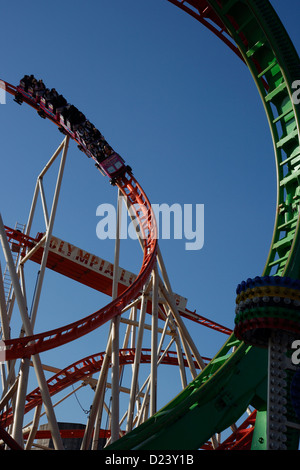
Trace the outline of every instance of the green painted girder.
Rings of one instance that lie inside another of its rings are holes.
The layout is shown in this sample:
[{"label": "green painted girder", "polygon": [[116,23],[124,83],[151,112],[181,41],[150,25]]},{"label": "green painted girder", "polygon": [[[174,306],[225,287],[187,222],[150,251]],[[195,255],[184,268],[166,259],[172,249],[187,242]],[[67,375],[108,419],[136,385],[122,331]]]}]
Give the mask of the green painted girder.
[{"label": "green painted girder", "polygon": [[[176,449],[187,450],[196,450],[214,434],[227,428],[242,415],[250,402],[256,409],[263,404],[266,387],[265,371],[267,367],[267,356],[266,351],[256,348],[248,347],[231,337],[223,348],[221,352],[188,387],[157,413],[144,423],[107,448],[107,450],[129,449],[138,450],[172,450]],[[235,353],[228,356],[227,354],[233,343],[239,345]],[[256,377],[256,381],[251,380],[253,373]],[[257,368],[256,364],[261,364],[262,367]]]},{"label": "green painted girder", "polygon": [[[300,278],[299,210],[300,194],[300,144],[299,107],[292,100],[293,92],[292,83],[300,77],[300,63],[298,55],[280,20],[268,0],[206,0],[208,4],[220,18],[229,34],[234,40],[254,79],[266,113],[273,141],[277,174],[277,211],[270,251],[262,275],[285,275],[296,279]],[[106,450],[123,449],[198,449],[213,435],[226,429],[239,418],[250,404],[258,408],[257,421],[252,442],[252,449],[266,449],[267,351],[240,343],[233,334],[214,358],[193,382],[167,405],[146,422],[109,446]],[[290,450],[298,446],[298,435],[293,435],[286,445]],[[193,9],[197,2],[192,1]],[[189,3],[185,1],[185,10]]]},{"label": "green painted girder", "polygon": [[[299,204],[299,154],[300,147],[299,132],[299,107],[293,103],[292,97],[293,93],[292,84],[299,77],[300,71],[299,57],[276,13],[268,1],[264,0],[252,0],[231,2],[224,0],[220,2],[210,1],[208,2],[220,16],[237,45],[252,75],[260,94],[269,124],[273,142],[276,164],[278,181],[277,202],[277,211],[273,237],[268,258],[264,270],[264,274],[284,274],[296,278],[300,277],[300,259],[298,250],[299,240],[299,224],[298,220]],[[286,224],[293,216],[297,217],[297,224]],[[245,23],[247,17],[245,29],[234,26]]]}]

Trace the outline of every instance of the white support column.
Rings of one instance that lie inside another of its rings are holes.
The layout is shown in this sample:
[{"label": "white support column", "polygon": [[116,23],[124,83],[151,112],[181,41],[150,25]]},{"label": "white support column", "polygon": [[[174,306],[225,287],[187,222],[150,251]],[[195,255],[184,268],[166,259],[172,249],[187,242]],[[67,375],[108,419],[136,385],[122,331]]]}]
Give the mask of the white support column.
[{"label": "white support column", "polygon": [[25,450],[30,450],[34,441],[39,424],[40,417],[42,406],[40,403],[35,409],[34,417],[32,426],[26,443]]},{"label": "white support column", "polygon": [[154,415],[157,410],[157,383],[158,343],[157,339],[158,329],[158,277],[157,264],[156,262],[152,272],[152,313],[151,348],[151,366],[150,389],[150,416]]},{"label": "white support column", "polygon": [[[130,346],[131,348],[135,348],[136,340],[136,326],[133,324],[131,328],[131,339]],[[135,322],[137,317],[137,307],[135,304],[132,309],[132,310],[130,318],[133,322]]]},{"label": "white support column", "polygon": [[[163,279],[159,279],[159,286],[164,297],[175,319],[178,326],[178,330],[185,352],[186,356],[193,378],[197,376],[196,370],[190,350],[191,350],[201,370],[205,368],[205,364],[195,345],[184,324],[173,300],[173,294],[168,276],[162,256],[160,249],[158,244],[157,249],[157,260]],[[142,250],[144,246],[140,237],[138,237]],[[128,201],[125,200],[128,209]],[[132,214],[131,217],[132,220]]]},{"label": "white support column", "polygon": [[[41,292],[47,260],[51,237],[56,214],[62,181],[64,171],[68,148],[69,142],[69,135],[63,140],[63,145],[58,148],[63,150],[58,174],[56,184],[49,221],[47,228],[44,250],[40,267],[40,272],[38,282],[36,288],[35,296],[33,302],[31,318],[32,325],[34,326]],[[47,211],[45,214],[45,221],[48,217]],[[57,156],[57,151],[54,155]],[[44,171],[40,174],[43,175]]]},{"label": "white support column", "polygon": [[[111,378],[112,390],[112,408],[111,431],[111,442],[114,442],[119,439],[119,337],[120,315],[118,315],[112,319],[111,329],[112,327],[112,363],[111,372],[112,380]],[[120,189],[118,192],[117,207],[116,235],[115,246],[114,268],[113,273],[112,299],[114,300],[117,296],[118,291],[119,269],[120,239],[121,208],[122,201]]]},{"label": "white support column", "polygon": [[[177,354],[179,366],[179,370],[181,379],[182,388],[185,388],[187,385],[187,380],[185,367],[182,349],[181,348],[180,335],[175,323],[172,313],[167,304],[164,307],[165,312],[161,310],[161,314],[165,315],[166,319],[165,318],[165,323],[164,330],[169,325],[171,332],[172,337],[175,343]],[[159,347],[159,352],[162,347],[162,342],[164,337],[165,331],[161,338],[161,343]]]},{"label": "white support column", "polygon": [[112,343],[111,334],[110,334],[106,351],[99,376],[98,378],[94,397],[84,435],[83,440],[81,446],[81,450],[88,450],[91,442],[92,436],[93,431],[96,419],[101,422],[101,416],[99,420],[99,411],[102,412],[106,384],[108,371],[110,364],[111,360],[112,348]]},{"label": "white support column", "polygon": [[22,447],[24,446],[22,430],[23,424],[24,413],[28,381],[29,371],[29,366],[30,358],[25,358],[21,360],[21,367],[19,375],[19,382],[17,390],[16,399],[16,403],[14,413],[14,418],[12,430],[12,436]]},{"label": "white support column", "polygon": [[139,323],[137,340],[133,370],[130,394],[128,411],[127,422],[127,426],[126,430],[127,432],[132,429],[133,421],[134,406],[136,398],[137,388],[138,373],[139,369],[141,352],[142,347],[142,343],[144,328],[145,317],[147,301],[147,298],[144,291],[142,297],[142,301],[141,306]]},{"label": "white support column", "polygon": [[[13,429],[12,434],[19,444],[23,446],[24,445],[22,431],[24,411],[25,410],[27,387],[28,383],[29,371],[29,358],[21,359],[21,366],[19,374],[19,380],[17,392],[15,400],[15,418],[13,424]],[[27,307],[27,302],[26,295],[24,273],[23,266],[19,266],[19,276],[21,289],[24,300],[24,303]],[[21,335],[23,336],[25,332],[21,330]]]},{"label": "white support column", "polygon": [[26,230],[25,234],[28,235],[30,234],[32,224],[35,212],[37,202],[40,189],[40,181],[52,165],[56,159],[65,147],[67,140],[69,141],[69,137],[66,137],[61,143],[48,162],[40,173],[37,179],[33,197],[31,206],[29,214],[28,221],[26,226]]},{"label": "white support column", "polygon": [[[104,403],[104,398],[108,372],[111,362],[114,362],[115,367],[112,374],[112,378],[114,390],[113,394],[114,408],[116,410],[117,420],[115,416],[111,423],[112,429],[110,434],[114,433],[114,439],[118,439],[119,435],[119,338],[119,322],[120,318],[119,317],[115,323],[112,319],[111,326],[104,359],[98,379],[92,406],[90,412],[89,418],[86,427],[81,447],[81,450],[88,450],[92,439],[92,434],[96,421],[98,426],[101,422],[102,414]],[[113,299],[117,296],[118,280],[119,254],[120,232],[120,222],[121,218],[120,214],[121,208],[121,200],[120,193],[118,193],[117,223],[115,251],[114,270],[112,294]],[[92,447],[94,450],[96,447],[96,441],[94,441]]]},{"label": "white support column", "polygon": [[[135,343],[133,334],[134,330],[134,325],[132,325],[129,321],[126,330],[122,347],[122,349],[124,349],[128,348],[129,341],[130,341],[130,345],[129,347],[134,348]],[[129,320],[135,321],[136,317],[136,305],[135,305],[131,307],[130,311]],[[120,374],[121,374],[124,367],[125,366],[120,366]]]},{"label": "white support column", "polygon": [[[0,236],[4,254],[9,270],[14,289],[15,294],[23,324],[24,329],[27,336],[33,336],[33,331],[31,323],[29,319],[26,305],[14,264],[12,256],[6,234],[1,215],[0,216]],[[63,449],[61,438],[52,405],[49,391],[43,370],[39,355],[37,354],[32,357],[32,361],[34,365],[35,372],[47,415],[51,431],[54,444],[57,449]]]},{"label": "white support column", "polygon": [[99,433],[101,425],[102,413],[102,409],[98,408],[97,416],[96,416],[94,429],[94,433],[92,441],[91,450],[98,450],[99,440]]},{"label": "white support column", "polygon": [[186,373],[182,351],[180,347],[180,341],[177,335],[175,338],[175,343],[177,354],[179,365],[179,369],[182,387],[184,389],[187,385],[188,382],[187,381]]},{"label": "white support column", "polygon": [[[193,354],[196,361],[197,361],[200,368],[204,370],[205,364],[194,343],[181,317],[173,300],[172,291],[170,283],[161,253],[158,246],[158,252],[157,257],[161,272],[164,280],[160,280],[160,287],[162,294],[167,302],[178,325],[180,333],[182,337],[183,346],[185,347],[185,343],[187,343]],[[186,355],[193,377],[195,378],[197,374],[196,373],[195,367],[189,350],[186,347],[185,351]]]},{"label": "white support column", "polygon": [[47,205],[46,200],[43,183],[43,179],[39,177],[38,181],[40,194],[42,203],[44,216],[46,228],[47,227],[49,226],[49,217]]},{"label": "white support column", "polygon": [[[142,422],[146,420],[148,416],[149,400],[149,395],[150,381],[148,380],[144,383],[142,388],[140,389],[143,390],[145,386],[147,388],[146,389],[144,393],[143,400],[140,408],[138,411],[134,424],[135,424],[137,428]],[[141,395],[141,391],[140,390],[139,395]]]},{"label": "white support column", "polygon": [[[37,313],[42,287],[51,237],[58,203],[67,154],[69,141],[69,137],[66,137],[49,161],[38,177],[28,222],[27,227],[27,234],[30,229],[35,211],[38,193],[39,189],[41,198],[46,226],[46,235],[44,238],[44,250],[34,297],[30,321],[33,332]],[[16,406],[17,406],[16,417],[14,421],[14,430],[13,434],[20,444],[22,439],[22,431],[23,415],[25,404],[29,371],[29,360],[25,359],[23,363],[21,379],[19,383]],[[61,152],[62,155],[53,198],[50,218],[49,218],[42,180],[44,175]],[[20,264],[22,285],[24,282],[23,269],[24,263]],[[25,288],[22,288],[23,296],[25,296]],[[27,303],[25,297],[24,299],[25,306]]]},{"label": "white support column", "polygon": [[0,262],[0,314],[2,330],[2,334],[3,340],[8,339],[9,339],[9,323],[7,315],[7,311],[5,299],[5,294],[3,282],[3,278],[1,264]]}]

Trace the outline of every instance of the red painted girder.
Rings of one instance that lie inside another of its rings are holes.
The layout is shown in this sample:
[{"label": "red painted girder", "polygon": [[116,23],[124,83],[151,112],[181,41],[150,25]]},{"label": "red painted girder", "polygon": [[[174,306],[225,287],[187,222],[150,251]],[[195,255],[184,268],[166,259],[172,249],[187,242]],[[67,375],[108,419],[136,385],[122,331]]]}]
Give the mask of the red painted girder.
[{"label": "red painted girder", "polygon": [[[209,6],[209,1],[203,0],[167,0],[189,14],[196,19],[216,35],[220,39],[244,62],[245,61],[239,49],[229,33],[227,33],[227,29],[223,21],[213,9]],[[226,13],[225,15],[227,19],[232,25],[247,50],[249,45],[246,37],[240,29],[241,25],[237,24],[232,15]],[[254,58],[251,59],[257,70],[259,74],[262,70],[258,61]],[[261,81],[267,92],[269,89],[269,85],[262,76]]]},{"label": "red painted girder", "polygon": [[[6,348],[6,359],[9,360],[23,357],[27,357],[44,351],[52,349],[72,341],[79,337],[81,337],[101,326],[118,314],[132,301],[139,296],[142,289],[151,274],[156,258],[157,241],[155,220],[152,216],[152,212],[150,203],[140,186],[133,176],[125,174],[117,184],[122,193],[126,196],[129,202],[135,211],[138,219],[141,223],[141,230],[144,234],[144,255],[141,269],[135,281],[125,291],[122,295],[104,307],[82,319],[65,326],[35,335],[5,341]],[[149,212],[147,218],[140,214],[139,207],[144,211],[145,206]]]},{"label": "red painted girder", "polygon": [[196,313],[195,311],[193,312],[187,309],[184,310],[186,311],[180,311],[181,316],[182,316],[188,319],[197,323],[228,335],[230,336],[231,335],[233,331],[229,328],[224,326],[209,319]]},{"label": "red painted girder", "polygon": [[256,418],[257,410],[254,410],[241,425],[238,429],[229,436],[216,450],[250,450],[251,446],[255,423]]},{"label": "red painted girder", "polygon": [[[112,287],[112,279],[90,270],[87,266],[82,266],[76,263],[72,259],[68,260],[56,253],[52,253],[50,249],[48,255],[47,264],[47,268],[51,269],[64,275],[76,281],[109,295],[111,295]],[[42,238],[43,233],[38,233],[35,239],[23,234],[14,229],[6,227],[6,231],[9,241],[15,245],[15,250],[19,250],[22,252],[27,248],[33,248],[36,243]],[[232,335],[232,330],[224,326],[196,313],[196,311],[193,312],[186,308],[185,310],[179,310],[180,315],[192,321],[220,332],[228,335]],[[41,246],[29,259],[40,264],[44,250]],[[120,295],[126,290],[126,286],[119,283],[118,288],[118,295]],[[149,300],[147,308],[149,314],[152,310],[151,303]]]},{"label": "red painted girder", "polygon": [[[133,175],[127,173],[118,179],[116,183],[122,194],[127,197],[127,201],[134,211],[140,224],[141,231],[144,236],[144,255],[141,269],[136,279],[130,287],[120,296],[105,307],[82,319],[69,325],[46,332],[35,335],[12,339],[6,342],[6,356],[7,360],[15,359],[30,356],[54,348],[72,341],[92,331],[110,320],[117,315],[132,301],[138,296],[149,277],[156,261],[157,238],[156,233],[156,224],[149,200],[141,187]],[[1,87],[5,87],[6,91],[14,96],[17,88],[6,82],[1,81]],[[38,106],[30,102],[24,97],[23,101],[38,111]]]},{"label": "red painted girder", "polygon": [[256,418],[257,410],[254,410],[241,425],[238,429],[237,429],[222,443],[215,449],[213,447],[211,442],[207,442],[200,448],[203,450],[251,450],[252,439],[254,430],[255,422]]},{"label": "red painted girder", "polygon": [[210,6],[206,0],[192,0],[188,1],[180,0],[167,0],[189,14],[197,20],[211,31],[229,47],[239,58],[243,60],[242,56],[238,48],[227,33],[226,27],[222,21],[215,12]]},{"label": "red painted girder", "polygon": [[[83,438],[85,431],[85,429],[60,429],[59,431],[62,439],[72,438],[77,439]],[[51,439],[52,435],[50,430],[38,430],[35,435],[35,439]],[[108,439],[111,435],[111,431],[109,430],[105,430],[101,429],[99,432],[99,439],[104,438]],[[29,432],[23,435],[24,439],[27,440],[29,436]]]},{"label": "red painted girder", "polygon": [[[76,362],[64,369],[63,369],[46,381],[49,389],[50,395],[52,396],[80,380],[82,380],[96,373],[101,369],[105,353],[104,351],[87,357]],[[26,396],[25,414],[37,406],[42,403],[42,399],[40,389],[36,388]],[[135,356],[135,348],[129,348],[119,350],[119,361],[121,365],[133,364]],[[177,353],[174,351],[167,351],[162,359],[161,364],[178,366],[179,364],[177,357]],[[12,409],[11,409],[1,415],[1,424],[6,427],[11,424],[13,417]],[[144,348],[141,353],[141,363],[151,363],[151,349]],[[187,360],[184,357],[184,366],[188,366]],[[211,360],[208,358],[202,358],[208,363]],[[195,367],[199,368],[198,364],[194,361]],[[163,355],[164,351],[160,353]]]}]

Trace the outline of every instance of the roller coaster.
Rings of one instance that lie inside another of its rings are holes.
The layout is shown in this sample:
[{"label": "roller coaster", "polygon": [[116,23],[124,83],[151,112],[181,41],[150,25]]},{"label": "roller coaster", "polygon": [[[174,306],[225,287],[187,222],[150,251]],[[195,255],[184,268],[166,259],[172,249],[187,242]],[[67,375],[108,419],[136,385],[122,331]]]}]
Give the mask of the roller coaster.
[{"label": "roller coaster", "polygon": [[[237,289],[235,325],[232,332],[180,306],[172,291],[157,240],[156,222],[148,196],[122,158],[113,152],[105,155],[88,150],[82,129],[63,119],[63,109],[53,113],[53,103],[47,104],[44,96],[19,84],[15,86],[3,80],[1,85],[20,104],[26,104],[57,126],[65,138],[42,175],[60,154],[62,172],[70,140],[74,140],[82,151],[95,160],[97,169],[110,178],[136,220],[143,257],[139,273],[122,284],[118,278],[118,243],[111,277],[95,272],[85,263],[91,254],[80,263],[58,251],[52,231],[57,194],[53,200],[53,211],[47,219],[47,230],[35,236],[30,235],[33,211],[24,230],[8,228],[0,219],[0,236],[13,288],[8,303],[4,283],[0,283],[2,338],[5,349],[6,378],[1,401],[0,436],[3,448],[29,449],[42,433],[37,430],[42,405],[44,405],[50,429],[42,435],[51,435],[55,449],[63,449],[63,432],[59,429],[51,399],[54,394],[79,381],[93,382],[94,398],[85,430],[72,433],[82,438],[81,449],[98,448],[99,437],[107,440],[105,450],[170,450],[297,449],[299,444],[299,373],[292,359],[294,343],[299,339],[300,273],[299,213],[300,191],[300,148],[299,107],[294,98],[295,84],[300,78],[300,63],[298,55],[283,25],[268,0],[167,0],[210,30],[228,46],[248,68],[256,85],[265,110],[273,142],[277,175],[277,209],[272,241],[263,272],[253,279],[242,280]],[[91,286],[97,273],[99,288],[113,297],[109,304],[76,322],[42,333],[34,334],[34,316],[29,318],[20,280],[24,263],[29,259],[41,265],[41,272],[48,268]],[[92,332],[110,321],[111,325],[106,350],[83,359],[62,370],[52,370],[56,374],[46,382],[40,354],[71,342]],[[201,357],[183,321],[183,316],[227,334],[229,338],[213,359]],[[180,366],[184,388],[175,398],[158,411],[156,407],[157,362]],[[135,347],[119,347],[119,326],[125,312],[130,311],[132,316],[127,319],[128,330],[138,323],[132,313],[140,309],[139,332],[145,328],[145,312],[151,313],[152,324],[151,349],[143,348],[138,336]],[[132,381],[125,427],[119,416],[120,372],[127,363],[133,366]],[[112,370],[112,403],[109,415],[110,427],[106,431],[100,428],[102,412],[105,407],[103,392],[107,383],[107,371],[110,366]],[[9,318],[12,301],[17,301],[23,325],[21,337],[10,338]],[[158,320],[163,320],[163,336],[168,331],[176,346],[176,354],[157,343]],[[150,363],[151,371],[144,390],[137,393],[138,371],[141,363]],[[31,365],[36,375],[39,387],[28,394],[24,385]],[[23,427],[24,414],[34,409],[35,413],[31,426]],[[107,171],[114,155],[122,168]],[[226,430],[231,430],[227,439],[221,443],[217,435]],[[183,370],[189,366],[193,379],[188,384]],[[234,425],[247,411],[251,410],[240,426]],[[20,371],[16,375],[13,364],[21,359]],[[140,414],[134,415],[135,403],[139,403]],[[39,177],[36,192],[43,194]],[[14,260],[13,253],[18,253],[18,265]],[[99,371],[98,379],[91,378]]]}]

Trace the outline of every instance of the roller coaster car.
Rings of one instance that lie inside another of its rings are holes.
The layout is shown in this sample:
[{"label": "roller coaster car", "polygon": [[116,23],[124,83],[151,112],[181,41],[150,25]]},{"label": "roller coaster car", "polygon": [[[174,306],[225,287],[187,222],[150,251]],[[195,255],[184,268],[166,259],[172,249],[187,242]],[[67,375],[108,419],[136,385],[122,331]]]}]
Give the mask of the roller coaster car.
[{"label": "roller coaster car", "polygon": [[117,178],[122,175],[125,171],[129,171],[129,167],[126,166],[124,161],[122,157],[117,153],[113,152],[110,156],[106,158],[99,162],[100,169],[101,169],[104,174],[111,178],[111,184],[114,184]]},{"label": "roller coaster car", "polygon": [[16,89],[17,91],[16,95],[18,98],[16,99],[21,100],[23,96],[24,97],[28,100],[36,104],[40,101],[40,96],[36,95],[37,96],[33,96],[33,92],[32,88],[29,87],[27,92],[23,87],[24,86],[19,85]]},{"label": "roller coaster car", "polygon": [[49,116],[54,119],[56,119],[57,115],[54,111],[53,107],[54,106],[49,103],[48,105],[46,99],[43,97],[41,97],[40,102],[40,108],[44,114],[45,113],[48,117]]},{"label": "roller coaster car", "polygon": [[[89,149],[79,131],[80,127],[85,123],[85,116],[72,106],[67,104],[65,100],[61,100],[53,104],[44,97],[44,87],[39,90],[34,90],[31,86],[27,87],[25,82],[21,80],[19,86],[16,87],[15,100],[18,104],[22,104],[23,100],[31,102],[37,110],[39,115],[43,118],[47,117],[55,121],[61,133],[69,135],[79,143],[78,148],[84,152],[88,157],[92,157],[97,163],[96,164],[102,174],[109,177],[111,184],[115,184],[116,180],[126,172],[132,172],[131,168],[125,165],[125,162],[119,154],[113,151],[108,157],[101,158],[100,154],[94,154],[93,149]],[[98,135],[95,135],[95,138],[102,134],[98,131]],[[69,113],[72,117],[72,119],[69,118]]]},{"label": "roller coaster car", "polygon": [[23,102],[23,98],[21,93],[17,92],[16,93],[14,97],[14,101],[18,104],[21,105]]}]

